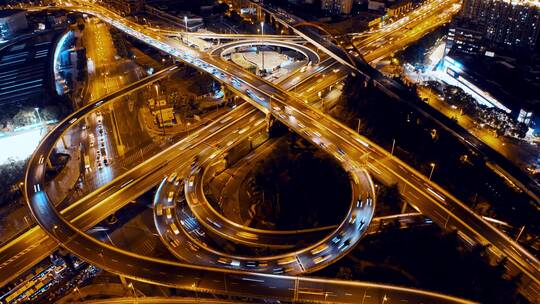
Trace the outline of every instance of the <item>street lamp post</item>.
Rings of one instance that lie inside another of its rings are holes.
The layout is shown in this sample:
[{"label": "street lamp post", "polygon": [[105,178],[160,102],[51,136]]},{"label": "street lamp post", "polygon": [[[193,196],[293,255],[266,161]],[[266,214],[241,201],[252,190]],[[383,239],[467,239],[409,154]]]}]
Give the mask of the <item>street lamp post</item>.
[{"label": "street lamp post", "polygon": [[428,180],[429,179],[430,181],[434,172],[434,170],[436,166],[436,164],[434,163],[430,163],[431,169],[429,176]]},{"label": "street lamp post", "polygon": [[[261,43],[264,39],[264,21],[261,21]],[[263,48],[261,51],[262,55],[262,64],[263,74],[265,70],[264,51]]]},{"label": "street lamp post", "polygon": [[184,16],[185,29],[186,37],[186,41],[189,46],[188,26],[187,24],[188,18],[187,16],[186,16]]},{"label": "street lamp post", "polygon": [[397,140],[393,139],[391,151],[391,155],[393,155],[396,141]]},{"label": "street lamp post", "polygon": [[31,226],[30,222],[28,218],[29,217],[25,215],[24,218],[26,225],[27,223],[29,230],[31,227]]},{"label": "street lamp post", "polygon": [[39,112],[39,108],[35,107],[37,108],[34,108],[37,114],[38,120],[40,125],[42,122],[42,120]]},{"label": "street lamp post", "polygon": [[156,103],[159,109],[160,119],[161,119],[160,123],[160,127],[164,136],[165,136],[164,123],[162,110],[162,106],[160,101],[159,100],[160,93],[158,84],[157,83],[154,85],[156,92]]},{"label": "street lamp post", "polygon": [[133,285],[131,281],[128,285],[128,287],[132,289],[134,296],[137,300],[138,302],[138,297],[135,290]]},{"label": "street lamp post", "polygon": [[79,299],[81,302],[83,298],[78,287],[76,286],[74,289],[74,291],[78,294],[79,298]]}]

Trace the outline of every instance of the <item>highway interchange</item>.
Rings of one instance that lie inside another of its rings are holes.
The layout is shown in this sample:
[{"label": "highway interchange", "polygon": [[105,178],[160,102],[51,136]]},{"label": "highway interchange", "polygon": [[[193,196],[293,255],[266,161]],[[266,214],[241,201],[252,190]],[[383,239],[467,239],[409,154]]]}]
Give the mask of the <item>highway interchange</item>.
[{"label": "highway interchange", "polygon": [[[252,282],[260,296],[265,286],[272,297],[297,300],[317,299],[335,297],[329,299],[346,302],[355,301],[363,293],[365,299],[366,291],[383,290],[393,298],[404,296],[411,303],[415,300],[422,301],[422,297],[439,297],[449,302],[460,302],[461,300],[422,292],[379,285],[328,281],[321,282],[316,279],[277,276],[240,272],[231,269],[225,274],[212,269],[147,258],[128,253],[99,242],[85,235],[83,231],[92,225],[96,217],[86,215],[93,213],[102,216],[104,212],[111,212],[111,205],[120,205],[139,195],[162,179],[163,175],[191,165],[191,159],[197,155],[208,158],[216,152],[208,146],[225,147],[229,141],[238,139],[235,133],[245,128],[245,122],[258,115],[260,121],[265,117],[246,105],[240,106],[229,114],[232,118],[226,123],[214,122],[114,180],[85,199],[94,199],[97,207],[74,217],[58,214],[52,205],[48,202],[46,193],[40,190],[43,186],[44,160],[59,136],[72,125],[76,125],[85,115],[114,99],[113,96],[102,101],[97,101],[75,113],[64,121],[44,139],[31,161],[27,171],[26,194],[33,212],[42,227],[65,248],[104,269],[143,281],[184,288],[223,293],[246,295],[253,294],[246,286],[232,284],[235,280]],[[492,244],[491,250],[502,256],[502,252],[512,260],[514,265],[532,279],[531,292],[535,292],[538,281],[538,261],[524,250],[470,211],[466,206],[411,168],[361,136],[307,104],[301,99],[232,65],[198,53],[152,33],[146,33],[145,29],[113,18],[113,13],[106,10],[86,7],[80,10],[97,16],[129,34],[150,44],[200,69],[210,73],[263,112],[270,114],[299,134],[337,158],[349,170],[356,171],[365,166],[372,175],[384,181],[398,181],[402,195],[413,205],[436,222],[455,227],[472,240]],[[189,148],[188,153],[178,157],[177,150]],[[372,208],[363,218],[369,222],[372,215]],[[301,273],[302,267],[299,262],[295,272]],[[100,200],[99,196],[108,193],[107,199]],[[204,167],[200,167],[198,173],[205,173]],[[343,223],[350,223],[350,217],[346,217]],[[75,220],[70,224],[64,217]],[[353,211],[356,200],[350,205]],[[303,294],[302,290],[312,290]],[[350,158],[346,163],[343,157]],[[288,290],[292,286],[293,294]],[[333,239],[327,236],[326,241]]]}]

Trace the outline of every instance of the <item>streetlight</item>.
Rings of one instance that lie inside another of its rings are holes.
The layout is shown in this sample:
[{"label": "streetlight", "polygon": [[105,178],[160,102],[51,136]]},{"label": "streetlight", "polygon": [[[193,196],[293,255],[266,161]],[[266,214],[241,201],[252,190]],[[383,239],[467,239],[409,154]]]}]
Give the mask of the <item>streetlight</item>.
[{"label": "streetlight", "polygon": [[430,163],[431,169],[429,176],[429,178],[427,179],[431,180],[434,170],[436,166],[436,164],[434,163]]},{"label": "streetlight", "polygon": [[[264,21],[261,21],[260,26],[261,24],[261,42],[263,41],[264,31]],[[264,53],[264,50],[261,50],[262,54],[262,63],[263,73],[265,70]]]},{"label": "streetlight", "polygon": [[325,112],[324,101],[322,98],[322,92],[320,91],[319,90],[318,94],[317,94],[320,99],[320,100],[322,104],[322,110],[323,114]]},{"label": "streetlight", "polygon": [[133,285],[131,281],[128,285],[129,288],[131,288],[136,299],[138,300],[138,297],[135,290]]},{"label": "streetlight", "polygon": [[37,108],[34,108],[37,114],[38,119],[39,123],[40,125],[42,121],[41,118],[39,111],[39,108],[35,107]]},{"label": "streetlight", "polygon": [[188,24],[187,26],[188,17],[186,16],[184,16],[185,29],[186,35],[186,41],[189,46],[189,37],[187,33],[188,31]]},{"label": "streetlight", "polygon": [[28,218],[29,217],[25,215],[24,218],[25,221],[28,226],[28,228],[31,228],[31,226],[30,222]]},{"label": "streetlight", "polygon": [[83,298],[78,287],[77,286],[74,288],[74,292],[78,292],[77,293],[79,297],[79,299],[81,302]]}]

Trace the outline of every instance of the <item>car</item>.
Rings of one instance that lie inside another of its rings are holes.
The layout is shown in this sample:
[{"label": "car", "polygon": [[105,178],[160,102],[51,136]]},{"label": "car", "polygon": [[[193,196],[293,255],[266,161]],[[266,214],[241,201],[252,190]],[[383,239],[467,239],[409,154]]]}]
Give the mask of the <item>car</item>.
[{"label": "car", "polygon": [[175,192],[174,191],[170,191],[168,194],[167,199],[167,203],[170,203],[168,204],[172,203],[174,196]]},{"label": "car", "polygon": [[313,261],[315,264],[319,264],[327,260],[331,257],[331,254],[327,254],[329,255],[325,255],[314,258]]},{"label": "car", "polygon": [[171,208],[166,208],[166,215],[167,219],[170,219],[168,220],[172,219],[172,215]]},{"label": "car", "polygon": [[290,272],[290,271],[294,270],[294,267],[290,266],[292,267],[282,267],[274,268],[272,272],[274,273],[272,274],[282,274],[286,272]]},{"label": "car", "polygon": [[354,224],[355,223],[357,218],[356,215],[357,214],[352,214],[349,221],[350,224]]},{"label": "car", "polygon": [[292,263],[296,261],[296,256],[291,256],[293,257],[289,257],[278,260],[277,263],[279,265],[286,265]]},{"label": "car", "polygon": [[169,176],[168,181],[170,183],[174,181],[177,176],[177,173],[175,172],[173,173]]},{"label": "car", "polygon": [[345,241],[338,246],[338,250],[342,251],[346,249],[346,248],[351,245],[349,244],[351,243],[350,239],[346,239]]},{"label": "car", "polygon": [[249,89],[247,89],[246,92],[247,95],[256,101],[260,103],[262,103],[266,102],[265,99],[264,99]]},{"label": "car", "polygon": [[232,85],[236,88],[239,89],[241,88],[241,82],[236,78],[234,76],[231,80]]},{"label": "car", "polygon": [[180,242],[178,240],[174,239],[173,238],[170,242],[171,246],[174,248],[178,247],[180,244]]},{"label": "car", "polygon": [[229,265],[232,261],[232,260],[227,258],[221,257],[220,257],[217,262],[222,264]]},{"label": "car", "polygon": [[365,223],[364,219],[363,218],[360,222],[359,227],[358,225],[358,230],[362,229],[363,228]]},{"label": "car", "polygon": [[267,267],[269,263],[257,261],[248,261],[244,264],[246,264],[246,267],[255,268],[260,268]]},{"label": "car", "polygon": [[171,223],[170,226],[172,230],[174,233],[174,234],[178,235],[180,232],[178,228],[175,223]]},{"label": "car", "polygon": [[257,240],[258,238],[259,237],[255,234],[243,231],[237,232],[237,234],[240,237],[252,240]]},{"label": "car", "polygon": [[157,203],[155,207],[156,211],[156,215],[158,216],[162,216],[163,214],[163,207],[159,202],[158,205]]},{"label": "car", "polygon": [[314,255],[316,255],[328,249],[328,245],[326,244],[322,244],[317,247],[311,250],[311,254]]},{"label": "car", "polygon": [[102,163],[99,161],[97,163],[98,169],[100,169],[100,171],[103,167]]}]

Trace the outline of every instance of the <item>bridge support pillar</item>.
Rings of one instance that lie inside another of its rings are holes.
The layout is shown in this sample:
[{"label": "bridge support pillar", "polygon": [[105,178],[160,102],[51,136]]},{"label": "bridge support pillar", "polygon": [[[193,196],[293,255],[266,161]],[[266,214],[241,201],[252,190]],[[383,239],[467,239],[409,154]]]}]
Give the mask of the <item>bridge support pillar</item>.
[{"label": "bridge support pillar", "polygon": [[275,118],[269,113],[267,113],[266,116],[265,120],[266,122],[266,132],[269,133],[275,121]]},{"label": "bridge support pillar", "polygon": [[265,17],[265,13],[264,12],[260,6],[257,6],[257,20],[259,21],[263,21]]},{"label": "bridge support pillar", "polygon": [[408,205],[407,201],[403,200],[403,202],[401,210],[401,214],[404,214],[406,210]]},{"label": "bridge support pillar", "polygon": [[129,284],[124,276],[119,275],[120,280],[122,284],[125,289],[129,289]]},{"label": "bridge support pillar", "polygon": [[53,169],[53,166],[51,162],[49,157],[47,157],[46,160],[47,168],[49,169]]},{"label": "bridge support pillar", "polygon": [[61,138],[62,143],[65,150],[68,150],[68,145],[66,143],[64,135],[63,135],[59,138]]}]

